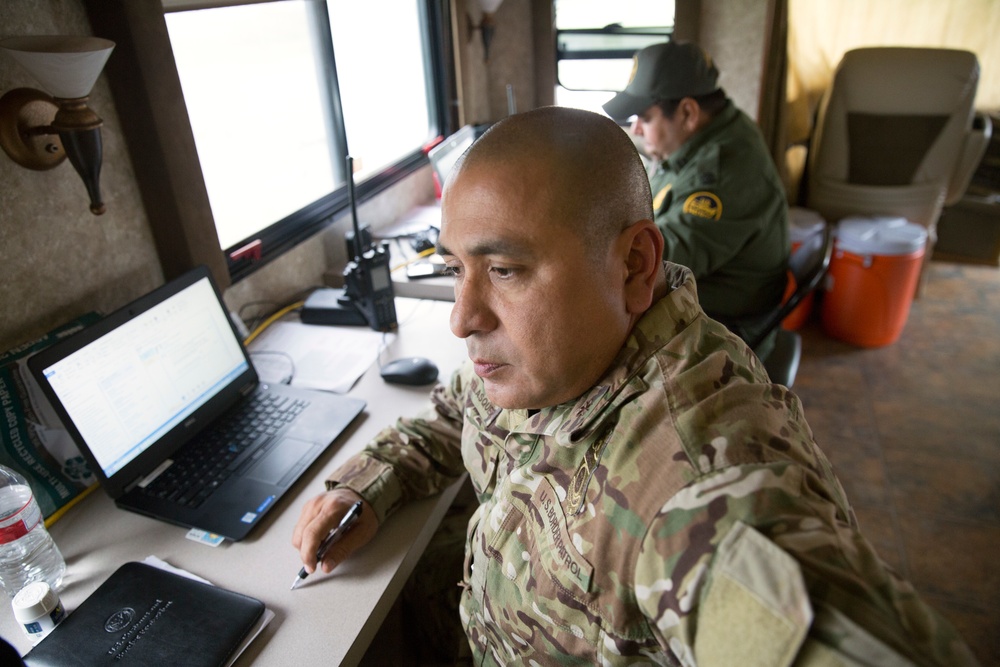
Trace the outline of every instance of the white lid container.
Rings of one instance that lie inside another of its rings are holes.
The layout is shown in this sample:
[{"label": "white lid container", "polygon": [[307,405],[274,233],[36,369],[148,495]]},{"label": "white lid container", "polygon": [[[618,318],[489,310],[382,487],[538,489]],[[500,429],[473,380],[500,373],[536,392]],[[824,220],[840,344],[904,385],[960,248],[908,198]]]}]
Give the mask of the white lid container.
[{"label": "white lid container", "polygon": [[928,233],[923,227],[900,217],[876,217],[870,218],[850,217],[840,220],[836,232],[836,244],[839,249],[859,255],[868,255],[891,256],[908,255],[924,250]]},{"label": "white lid container", "polygon": [[21,627],[28,636],[36,644],[50,632],[65,617],[65,611],[58,596],[51,588],[47,582],[41,581],[35,581],[24,586],[12,599],[12,606],[14,615]]},{"label": "white lid container", "polygon": [[820,233],[825,225],[825,221],[821,215],[813,210],[800,207],[790,207],[788,212],[789,232],[789,238],[792,243],[798,242],[802,242],[814,235]]}]

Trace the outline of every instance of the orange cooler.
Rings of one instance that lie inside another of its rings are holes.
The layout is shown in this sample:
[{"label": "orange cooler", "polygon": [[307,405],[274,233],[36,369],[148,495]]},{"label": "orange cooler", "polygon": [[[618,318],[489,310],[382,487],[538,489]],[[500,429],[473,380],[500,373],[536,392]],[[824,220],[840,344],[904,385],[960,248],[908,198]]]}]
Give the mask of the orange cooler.
[{"label": "orange cooler", "polygon": [[[816,212],[808,209],[792,206],[789,210],[789,236],[792,253],[796,250],[807,240],[814,235],[822,233],[825,225],[824,219]],[[803,325],[810,315],[813,305],[813,295],[811,291],[800,303],[782,322],[782,328],[789,330],[797,330]],[[784,301],[789,298],[796,288],[794,277],[789,270],[786,292],[784,296]]]},{"label": "orange cooler", "polygon": [[918,283],[927,237],[925,229],[902,218],[846,218],[839,223],[821,311],[823,328],[831,336],[861,347],[878,347],[896,342],[904,328]]}]

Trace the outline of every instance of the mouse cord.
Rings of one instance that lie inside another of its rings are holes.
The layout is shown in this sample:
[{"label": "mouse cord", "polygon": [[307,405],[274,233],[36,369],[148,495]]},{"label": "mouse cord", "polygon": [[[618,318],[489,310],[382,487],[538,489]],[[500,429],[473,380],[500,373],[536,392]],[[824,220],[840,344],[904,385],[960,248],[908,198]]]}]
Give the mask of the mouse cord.
[{"label": "mouse cord", "polygon": [[380,372],[383,366],[382,356],[388,346],[387,339],[387,332],[383,330],[376,360]]}]

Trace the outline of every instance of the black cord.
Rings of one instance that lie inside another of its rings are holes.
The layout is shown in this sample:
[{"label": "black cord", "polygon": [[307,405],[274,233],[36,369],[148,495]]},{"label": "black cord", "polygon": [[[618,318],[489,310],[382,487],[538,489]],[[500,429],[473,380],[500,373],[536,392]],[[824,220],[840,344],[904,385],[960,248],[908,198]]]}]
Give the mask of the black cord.
[{"label": "black cord", "polygon": [[289,354],[282,351],[270,350],[249,351],[250,356],[269,354],[281,356],[287,359],[290,369],[289,375],[280,381],[280,384],[290,385],[295,375],[295,366],[293,358]]},{"label": "black cord", "polygon": [[[269,312],[274,312],[276,304],[272,301],[251,301],[242,305],[237,312],[237,315],[249,331],[253,331],[267,316]],[[245,314],[245,310],[251,307],[256,307],[258,306],[268,306],[270,309],[257,314],[249,321]]]}]

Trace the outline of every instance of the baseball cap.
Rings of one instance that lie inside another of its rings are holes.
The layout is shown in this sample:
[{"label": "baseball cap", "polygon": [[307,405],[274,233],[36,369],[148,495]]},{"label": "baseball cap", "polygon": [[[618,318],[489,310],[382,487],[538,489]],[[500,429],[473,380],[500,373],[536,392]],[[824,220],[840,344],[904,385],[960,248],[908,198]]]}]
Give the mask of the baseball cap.
[{"label": "baseball cap", "polygon": [[625,89],[602,106],[613,119],[621,120],[641,113],[658,101],[700,96],[717,90],[718,71],[709,55],[700,47],[692,43],[670,41],[646,47],[634,54],[632,73]]}]

